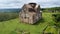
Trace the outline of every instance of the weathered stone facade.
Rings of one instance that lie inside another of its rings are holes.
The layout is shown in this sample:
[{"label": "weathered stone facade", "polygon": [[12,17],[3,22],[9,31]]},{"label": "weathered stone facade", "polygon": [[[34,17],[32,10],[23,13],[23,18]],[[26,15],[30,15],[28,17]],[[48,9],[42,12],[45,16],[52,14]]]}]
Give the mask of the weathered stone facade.
[{"label": "weathered stone facade", "polygon": [[40,5],[38,5],[35,3],[31,3],[27,4],[23,4],[25,5],[23,6],[21,12],[19,14],[20,21],[25,23],[34,24],[35,23],[42,18],[42,13],[40,11]]}]

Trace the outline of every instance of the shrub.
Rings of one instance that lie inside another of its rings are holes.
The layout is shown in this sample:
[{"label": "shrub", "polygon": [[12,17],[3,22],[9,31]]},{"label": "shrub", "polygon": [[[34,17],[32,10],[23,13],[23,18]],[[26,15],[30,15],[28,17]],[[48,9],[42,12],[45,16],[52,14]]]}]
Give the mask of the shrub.
[{"label": "shrub", "polygon": [[54,18],[55,23],[56,21],[55,26],[56,26],[60,28],[60,14],[53,14]]},{"label": "shrub", "polygon": [[60,22],[60,14],[55,14],[51,15],[55,17],[54,18],[55,22]]},{"label": "shrub", "polygon": [[18,17],[18,13],[0,13],[0,21],[4,21],[16,18]]}]

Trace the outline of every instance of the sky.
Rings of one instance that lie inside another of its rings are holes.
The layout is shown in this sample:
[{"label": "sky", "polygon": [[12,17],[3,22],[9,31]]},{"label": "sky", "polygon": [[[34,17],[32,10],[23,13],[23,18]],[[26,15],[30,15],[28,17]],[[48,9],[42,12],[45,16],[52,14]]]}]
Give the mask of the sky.
[{"label": "sky", "polygon": [[39,4],[41,7],[42,8],[46,8],[55,7],[59,7],[60,5],[60,0],[0,0],[0,8],[20,8],[25,4],[32,2]]}]

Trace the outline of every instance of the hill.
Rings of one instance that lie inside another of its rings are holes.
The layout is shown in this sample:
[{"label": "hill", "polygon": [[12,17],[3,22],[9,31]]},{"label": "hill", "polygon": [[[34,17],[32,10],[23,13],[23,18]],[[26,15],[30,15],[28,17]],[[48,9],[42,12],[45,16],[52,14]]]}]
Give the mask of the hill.
[{"label": "hill", "polygon": [[43,8],[40,10],[44,11],[53,12],[57,12],[55,11],[60,12],[60,7],[53,7],[51,8]]},{"label": "hill", "polygon": [[19,8],[16,9],[15,7],[14,9],[10,8],[11,9],[0,9],[0,12],[12,12],[10,13],[14,12],[12,13],[16,12],[14,13],[19,12],[22,10]]},{"label": "hill", "polygon": [[[24,24],[24,23],[19,22],[19,19],[17,18],[16,19],[13,19],[8,21],[3,21],[3,22],[0,22],[0,34],[17,34],[18,33],[18,34],[24,33],[24,32],[27,32],[31,34],[42,34],[44,30],[45,32],[52,32],[52,33],[57,34],[57,32],[56,29],[54,27],[52,27],[54,25],[55,22],[53,21],[53,18],[52,18],[52,13],[44,13],[42,14],[43,19],[37,22],[36,24],[33,25],[30,25],[30,24]],[[52,27],[52,28],[49,28],[49,27]],[[45,29],[47,30],[45,31]],[[53,29],[55,30],[53,31]],[[48,25],[51,25],[51,26]],[[47,29],[46,29],[47,28]]]}]

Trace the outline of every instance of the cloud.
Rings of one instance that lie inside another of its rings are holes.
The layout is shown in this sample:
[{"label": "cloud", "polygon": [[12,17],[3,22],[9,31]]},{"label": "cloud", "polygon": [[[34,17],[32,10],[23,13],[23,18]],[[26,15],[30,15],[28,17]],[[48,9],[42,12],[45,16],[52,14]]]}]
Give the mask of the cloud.
[{"label": "cloud", "polygon": [[56,7],[60,6],[60,0],[0,0],[0,8],[21,8],[26,2],[26,4],[31,2],[35,2],[39,4],[41,4],[39,5],[43,8],[48,7]]}]

